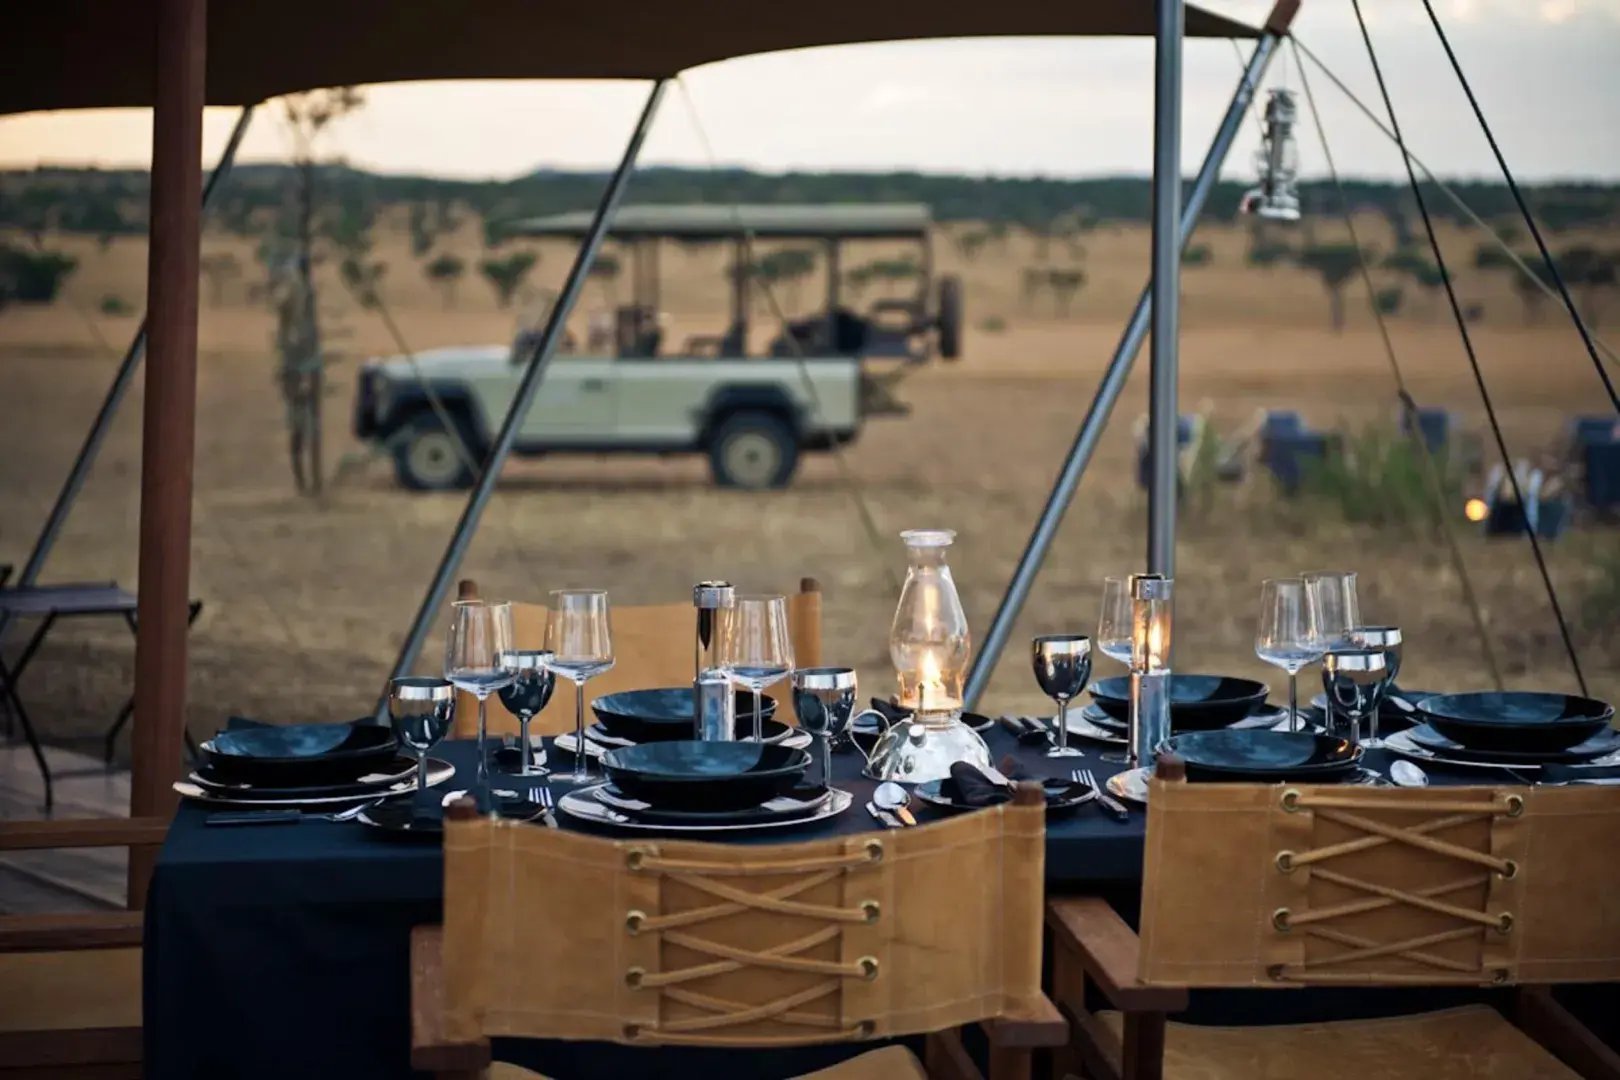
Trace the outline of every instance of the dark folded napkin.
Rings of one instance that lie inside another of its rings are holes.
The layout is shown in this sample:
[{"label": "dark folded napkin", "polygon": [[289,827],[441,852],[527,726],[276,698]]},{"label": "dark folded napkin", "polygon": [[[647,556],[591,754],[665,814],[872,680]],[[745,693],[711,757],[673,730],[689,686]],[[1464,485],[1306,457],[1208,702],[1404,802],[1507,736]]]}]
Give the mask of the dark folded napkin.
[{"label": "dark folded napkin", "polygon": [[[940,783],[940,792],[953,802],[974,808],[994,806],[1010,801],[1013,793],[1010,786],[993,779],[972,762],[958,761],[951,766],[950,777]],[[1048,802],[1065,799],[1077,786],[1073,782],[1056,778],[1033,776],[1021,768],[1010,757],[1004,759],[999,770],[1010,782],[1031,781],[1042,784]]]}]

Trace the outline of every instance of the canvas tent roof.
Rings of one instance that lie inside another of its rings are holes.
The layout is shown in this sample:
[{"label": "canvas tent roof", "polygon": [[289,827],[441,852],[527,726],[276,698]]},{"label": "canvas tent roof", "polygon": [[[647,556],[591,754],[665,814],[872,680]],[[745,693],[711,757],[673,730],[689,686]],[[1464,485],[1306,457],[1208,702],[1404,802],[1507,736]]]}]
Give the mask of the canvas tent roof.
[{"label": "canvas tent roof", "polygon": [[[834,205],[816,204],[645,204],[621,207],[609,223],[609,234],[620,237],[659,236],[717,240],[748,234],[762,238],[863,237],[867,238],[906,239],[925,235],[932,219],[928,206],[916,203]],[[594,214],[589,211],[575,211],[516,221],[502,226],[503,233],[518,236],[579,238],[586,233]]]},{"label": "canvas tent roof", "polygon": [[[725,58],[802,47],[904,39],[997,36],[1097,36],[1152,35],[1155,20],[1150,0],[997,0],[835,0],[762,9],[750,0],[621,0],[612,7],[504,0],[210,0],[207,13],[207,102],[216,105],[240,105],[311,87],[418,80],[490,78],[658,78]],[[8,38],[16,43],[0,86],[0,113],[83,107],[147,106],[153,102],[155,32],[152,4],[128,0],[34,0],[16,4],[7,19]],[[1185,20],[1187,36],[1255,37],[1256,29],[1188,5]]]}]

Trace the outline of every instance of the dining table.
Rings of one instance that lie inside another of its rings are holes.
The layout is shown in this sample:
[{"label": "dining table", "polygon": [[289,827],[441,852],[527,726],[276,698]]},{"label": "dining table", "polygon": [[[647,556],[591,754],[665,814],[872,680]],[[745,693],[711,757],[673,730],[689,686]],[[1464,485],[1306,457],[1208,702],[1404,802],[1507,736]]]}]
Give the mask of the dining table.
[{"label": "dining table", "polygon": [[[229,827],[210,825],[211,808],[187,800],[179,807],[155,867],[146,906],[143,984],[146,1074],[155,1078],[377,1078],[410,1076],[410,935],[413,927],[441,921],[443,857],[436,841],[308,815],[287,823]],[[847,1046],[749,1051],[641,1048],[529,1040],[496,1046],[496,1058],[520,1062],[551,1077],[782,1077],[808,1072],[848,1055]],[[1048,818],[1045,871],[1048,894],[1083,893],[1106,896],[1134,926],[1139,895],[1146,814],[1139,805],[1119,819],[1094,802]],[[1194,1011],[1206,1022],[1282,1022],[1319,1015],[1379,1015],[1433,1008],[1454,1000],[1500,1000],[1501,991],[1330,990],[1279,993],[1265,990],[1194,994]],[[877,784],[863,776],[860,753],[834,754],[832,783],[856,797],[846,813],[791,828],[727,835],[727,842],[792,842],[884,828],[864,809]],[[1083,758],[1052,758],[994,725],[983,733],[993,760],[1031,777],[1069,777],[1075,768],[1090,769],[1099,783],[1126,767],[1101,747],[1085,744]],[[472,739],[440,743],[432,755],[456,767],[441,791],[474,789],[479,755]],[[547,744],[553,775],[534,779],[490,773],[495,788],[546,784],[555,797],[566,793],[569,758]],[[1393,758],[1387,751],[1369,750],[1363,765],[1386,776]],[[1431,772],[1435,783],[1480,783],[1479,774]],[[911,800],[921,825],[946,812]],[[1612,1009],[1615,995],[1605,992],[1589,1010]],[[565,813],[556,814],[561,829],[582,828]],[[539,979],[568,978],[568,972],[532,972]]]}]

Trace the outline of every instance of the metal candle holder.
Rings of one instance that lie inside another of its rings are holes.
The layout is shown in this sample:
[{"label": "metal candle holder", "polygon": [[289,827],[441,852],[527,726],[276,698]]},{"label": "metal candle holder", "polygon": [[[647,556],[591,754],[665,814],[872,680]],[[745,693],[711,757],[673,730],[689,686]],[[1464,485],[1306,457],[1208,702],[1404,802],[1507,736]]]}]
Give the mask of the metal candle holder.
[{"label": "metal candle holder", "polygon": [[735,693],[729,678],[721,669],[708,669],[700,672],[694,683],[695,707],[695,739],[707,741],[736,741]]},{"label": "metal candle holder", "polygon": [[713,662],[712,649],[718,610],[732,608],[735,604],[735,589],[728,581],[701,581],[693,587],[693,601],[696,611],[694,649],[694,722],[701,720],[701,700],[697,688],[706,671],[718,666]]},{"label": "metal candle holder", "polygon": [[1170,656],[1173,601],[1173,580],[1157,574],[1132,575],[1129,582],[1132,601],[1132,647],[1127,762],[1131,768],[1153,761],[1154,755],[1170,736]]}]

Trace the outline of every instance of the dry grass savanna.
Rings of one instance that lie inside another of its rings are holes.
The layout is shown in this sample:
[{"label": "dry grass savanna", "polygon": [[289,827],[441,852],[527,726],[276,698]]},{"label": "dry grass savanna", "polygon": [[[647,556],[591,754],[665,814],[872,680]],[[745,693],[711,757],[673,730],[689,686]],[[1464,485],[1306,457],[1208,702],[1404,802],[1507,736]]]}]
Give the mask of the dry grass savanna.
[{"label": "dry grass savanna", "polygon": [[[934,242],[940,268],[965,277],[969,325],[965,360],[913,371],[902,390],[910,416],[872,421],[845,458],[886,538],[880,551],[868,546],[836,462],[812,457],[788,490],[749,495],[712,489],[700,458],[563,456],[510,463],[463,569],[491,595],[533,599],[560,585],[605,585],[619,603],[676,601],[701,577],[725,576],[750,589],[785,588],[809,574],[826,588],[827,661],[857,665],[867,693],[890,692],[886,636],[903,556],[894,532],[936,524],[959,530],[952,561],[972,625],[982,636],[1147,272],[1146,229],[1106,226],[1083,236],[1084,254],[1013,231],[966,259],[944,228]],[[204,254],[232,253],[241,273],[203,282],[192,590],[207,606],[192,635],[189,724],[200,733],[234,713],[286,721],[348,718],[368,711],[464,501],[461,494],[410,495],[395,487],[387,460],[353,467],[317,501],[293,492],[267,311],[250,242],[210,231]],[[1359,569],[1366,615],[1407,628],[1406,685],[1463,689],[1489,684],[1479,645],[1442,543],[1427,530],[1376,530],[1279,496],[1254,469],[1245,483],[1218,487],[1181,517],[1176,651],[1179,669],[1257,674],[1284,695],[1283,678],[1254,659],[1252,639],[1259,579],[1321,566]],[[1358,283],[1347,286],[1348,326],[1333,334],[1321,280],[1297,268],[1256,269],[1245,264],[1246,231],[1214,225],[1199,232],[1211,260],[1186,272],[1181,400],[1230,432],[1262,408],[1297,408],[1317,427],[1390,422],[1395,400],[1386,361]],[[97,313],[109,294],[140,310],[145,242],[50,236],[81,263],[53,306],[14,306],[0,315],[0,561],[22,562],[136,321]],[[1136,486],[1131,424],[1147,405],[1144,354],[1065,521],[983,705],[991,712],[1039,709],[1024,644],[1030,634],[1093,627],[1101,578],[1144,562],[1145,498]],[[1529,457],[1554,446],[1568,416],[1606,407],[1578,338],[1550,305],[1532,326],[1506,275],[1470,268],[1477,233],[1446,232],[1466,302],[1481,308],[1474,339],[1512,447]],[[482,233],[471,220],[438,245],[468,262],[453,297],[426,275],[399,221],[384,217],[371,257],[387,265],[380,292],[412,348],[509,341],[515,318],[477,273]],[[1574,688],[1547,602],[1523,540],[1490,540],[1468,531],[1461,543],[1510,685]],[[124,409],[47,570],[46,580],[136,578],[140,391]],[[115,712],[132,679],[133,649],[124,628],[65,625],[58,629],[23,687],[50,738],[93,732]],[[1584,525],[1547,549],[1595,694],[1620,697],[1617,532]],[[1442,295],[1410,295],[1391,327],[1417,399],[1455,408],[1465,429],[1483,431],[1482,409]],[[357,360],[395,351],[377,316],[357,305],[322,267],[324,331],[334,352],[325,422],[330,460],[364,457],[347,430]],[[725,251],[672,246],[661,262],[670,341],[724,328]],[[1052,293],[1024,296],[1024,270],[1043,266],[1083,268],[1085,281],[1066,310]],[[560,284],[572,251],[547,242],[525,287],[530,301]],[[625,297],[628,276],[590,283],[575,324]],[[778,294],[800,312],[820,302],[818,276]],[[1380,221],[1367,219],[1366,236],[1388,251]],[[418,666],[438,663],[436,636]],[[756,345],[770,329],[759,312]]]}]

